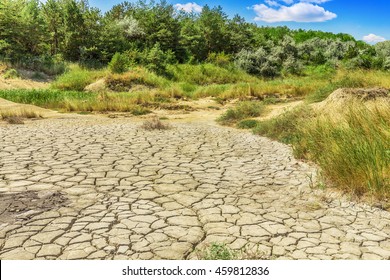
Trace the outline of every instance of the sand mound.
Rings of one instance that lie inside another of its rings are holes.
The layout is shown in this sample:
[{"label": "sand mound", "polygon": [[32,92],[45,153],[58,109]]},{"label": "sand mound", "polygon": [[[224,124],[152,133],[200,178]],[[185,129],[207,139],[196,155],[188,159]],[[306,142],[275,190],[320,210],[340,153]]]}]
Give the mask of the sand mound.
[{"label": "sand mound", "polygon": [[88,92],[98,92],[96,93],[102,92],[107,90],[105,83],[105,79],[100,79],[95,82],[87,86],[86,86],[84,90]]},{"label": "sand mound", "polygon": [[342,112],[347,108],[356,105],[357,103],[367,106],[365,107],[386,106],[390,106],[390,97],[389,90],[382,88],[343,88],[335,91],[330,95],[323,101],[312,106],[318,111],[337,112],[337,111]]}]

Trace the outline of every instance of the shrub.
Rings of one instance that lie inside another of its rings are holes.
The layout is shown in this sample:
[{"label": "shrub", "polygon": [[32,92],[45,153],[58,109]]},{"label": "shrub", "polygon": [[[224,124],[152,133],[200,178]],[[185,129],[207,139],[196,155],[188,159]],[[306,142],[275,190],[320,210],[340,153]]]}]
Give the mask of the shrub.
[{"label": "shrub", "polygon": [[232,59],[230,55],[228,55],[223,52],[221,53],[211,53],[208,55],[207,62],[214,64],[220,67],[226,67],[230,65]]},{"label": "shrub", "polygon": [[289,74],[299,75],[302,74],[303,69],[303,65],[302,64],[299,60],[295,58],[290,56],[283,62],[283,72]]},{"label": "shrub", "polygon": [[34,71],[42,72],[48,75],[57,75],[61,74],[65,72],[67,68],[67,63],[63,59],[62,55],[58,55],[50,56],[46,55],[44,56],[26,56],[12,63],[15,67],[27,69]]},{"label": "shrub", "polygon": [[241,120],[237,125],[237,128],[244,129],[252,129],[258,125],[259,121],[251,119]]},{"label": "shrub", "polygon": [[166,69],[170,56],[166,56],[168,55],[162,51],[159,44],[157,42],[152,49],[150,49],[145,58],[146,63],[145,65],[147,69],[151,71],[161,75],[166,73]]},{"label": "shrub", "polygon": [[268,52],[262,47],[254,51],[243,50],[237,54],[235,62],[236,66],[250,74],[270,78],[278,76],[280,74],[281,62],[279,58]]},{"label": "shrub", "polygon": [[235,108],[229,109],[216,121],[218,121],[223,124],[230,124],[236,121],[252,117],[257,117],[261,115],[261,114],[264,110],[264,106],[262,102],[254,101],[244,101],[238,103]]},{"label": "shrub", "polygon": [[389,71],[390,69],[390,57],[387,57],[384,61],[383,65],[383,69]]},{"label": "shrub", "polygon": [[109,64],[109,69],[110,69],[112,73],[123,73],[127,71],[129,66],[129,61],[126,55],[121,54],[117,52],[112,58]]},{"label": "shrub", "polygon": [[3,76],[6,79],[11,79],[18,78],[19,76],[19,74],[17,70],[15,69],[10,69],[6,71]]}]

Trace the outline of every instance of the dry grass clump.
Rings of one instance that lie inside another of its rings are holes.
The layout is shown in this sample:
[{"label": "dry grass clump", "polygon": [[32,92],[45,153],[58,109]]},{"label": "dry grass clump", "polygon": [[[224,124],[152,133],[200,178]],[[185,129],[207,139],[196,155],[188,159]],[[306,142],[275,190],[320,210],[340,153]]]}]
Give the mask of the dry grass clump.
[{"label": "dry grass clump", "polygon": [[12,124],[24,124],[24,122],[23,118],[17,116],[13,116],[11,117],[3,118],[7,123]]},{"label": "dry grass clump", "polygon": [[10,124],[24,124],[24,119],[35,119],[42,118],[41,114],[35,111],[23,109],[21,110],[4,110],[0,112],[0,115],[1,119],[9,123]]},{"label": "dry grass clump", "polygon": [[171,125],[164,123],[158,118],[156,117],[154,117],[150,119],[145,121],[140,127],[146,130],[166,130],[171,128]]}]

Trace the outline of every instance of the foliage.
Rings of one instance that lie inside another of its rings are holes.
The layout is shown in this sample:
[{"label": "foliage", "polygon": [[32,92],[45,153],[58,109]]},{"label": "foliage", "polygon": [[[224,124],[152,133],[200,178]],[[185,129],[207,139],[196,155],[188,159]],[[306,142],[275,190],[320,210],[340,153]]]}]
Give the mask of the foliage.
[{"label": "foliage", "polygon": [[227,110],[218,120],[220,123],[225,124],[230,124],[236,121],[252,117],[257,117],[261,115],[261,114],[264,110],[264,106],[262,102],[254,101],[242,101],[244,102],[239,102],[234,108],[230,109]]},{"label": "foliage", "polygon": [[233,260],[237,259],[238,255],[238,252],[233,250],[229,248],[226,244],[213,243],[207,248],[206,248],[202,251],[197,251],[199,259],[206,260]]},{"label": "foliage", "polygon": [[109,89],[120,92],[121,91],[128,91],[134,87],[138,85],[145,86],[149,88],[159,87],[163,87],[167,84],[165,79],[154,74],[150,72],[143,68],[138,67],[132,70],[122,74],[112,74],[108,75],[105,79],[105,83]]},{"label": "foliage", "polygon": [[380,197],[388,197],[390,194],[390,158],[389,154],[390,148],[390,136],[388,132],[390,131],[390,115],[388,109],[384,107],[377,107],[373,109],[369,109],[363,105],[356,105],[346,108],[345,119],[336,121],[329,117],[315,119],[306,123],[299,128],[299,132],[303,140],[296,143],[296,149],[300,155],[315,161],[321,166],[325,175],[335,184],[357,195],[361,195],[368,193]]},{"label": "foliage", "polygon": [[98,79],[104,76],[106,72],[103,70],[90,70],[81,68],[76,65],[72,65],[69,70],[57,78],[51,85],[52,89],[57,89],[71,91],[73,90],[78,91],[83,91],[86,86],[92,83]]},{"label": "foliage", "polygon": [[108,66],[112,73],[122,73],[127,71],[129,67],[129,62],[127,58],[128,57],[124,55],[119,53],[115,53],[115,54],[110,62]]},{"label": "foliage", "polygon": [[[169,64],[190,62],[191,63],[208,62],[228,69],[233,61],[248,73],[264,77],[275,77],[281,74],[301,74],[303,66],[346,63],[352,68],[379,69],[389,69],[389,42],[380,43],[374,47],[356,40],[348,34],[335,34],[320,31],[292,30],[286,27],[260,27],[246,22],[240,15],[229,18],[220,6],[212,7],[205,5],[199,14],[178,13],[173,5],[163,1],[157,2],[153,1],[125,2],[114,6],[104,15],[97,9],[89,5],[87,0],[3,0],[0,5],[0,59],[12,63],[35,64],[32,70],[44,72],[49,75],[62,73],[65,69],[58,61],[47,64],[48,58],[60,56],[67,61],[79,62],[83,65],[92,65],[97,66],[106,65],[118,53],[127,55],[130,63],[144,66],[155,73],[167,75],[166,70]],[[46,68],[48,72],[36,68]],[[129,58],[130,53],[137,55]],[[119,71],[123,71],[123,67],[119,67]]]},{"label": "foliage", "polygon": [[275,118],[259,122],[253,130],[255,134],[259,134],[288,144],[298,143],[300,136],[298,132],[298,128],[301,122],[310,116],[310,110],[306,107],[299,107],[294,109],[290,110]]},{"label": "foliage", "polygon": [[241,121],[237,124],[237,128],[244,129],[252,129],[258,125],[259,121],[252,119],[246,119]]},{"label": "foliage", "polygon": [[17,78],[19,77],[19,74],[17,70],[15,69],[10,69],[6,70],[6,71],[3,76],[5,80],[6,79],[10,79]]},{"label": "foliage", "polygon": [[319,116],[306,107],[302,107],[289,111],[284,114],[273,119],[261,122],[255,127],[254,132],[293,145],[295,154],[300,157],[312,160],[319,164],[325,176],[335,185],[357,195],[369,194],[379,197],[390,197],[390,159],[389,155],[390,131],[389,112],[387,106],[377,106],[373,108],[369,108],[362,104],[356,104],[346,109],[341,117],[335,118],[331,115]]}]

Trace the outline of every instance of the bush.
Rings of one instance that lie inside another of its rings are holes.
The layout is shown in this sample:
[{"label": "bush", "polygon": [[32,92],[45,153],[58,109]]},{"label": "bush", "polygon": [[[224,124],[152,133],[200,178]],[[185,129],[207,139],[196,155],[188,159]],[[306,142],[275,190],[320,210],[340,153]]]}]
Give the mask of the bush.
[{"label": "bush", "polygon": [[156,43],[153,48],[149,50],[149,51],[145,57],[145,65],[147,69],[158,74],[162,75],[166,74],[166,69],[167,65],[172,58],[172,54],[168,54],[163,52],[160,47],[161,46],[157,43]]},{"label": "bush", "polygon": [[220,117],[217,121],[223,124],[230,124],[236,121],[241,120],[247,118],[260,116],[261,114],[264,110],[264,106],[262,102],[254,101],[244,101],[238,103],[235,108],[229,109]]},{"label": "bush", "polygon": [[20,76],[17,70],[15,69],[10,69],[6,71],[3,76],[5,80],[6,79],[11,79],[18,78]]},{"label": "bush", "polygon": [[226,54],[222,52],[223,53],[211,53],[208,55],[207,62],[214,64],[220,67],[226,67],[230,65],[232,59],[231,56]]},{"label": "bush", "polygon": [[129,67],[129,61],[126,55],[121,54],[119,53],[115,53],[115,54],[112,58],[109,64],[109,69],[110,69],[112,73],[123,73],[127,71]]},{"label": "bush", "polygon": [[237,128],[244,129],[252,129],[258,125],[259,121],[251,119],[241,120],[237,125]]},{"label": "bush", "polygon": [[262,47],[255,51],[243,50],[236,55],[235,65],[249,74],[254,75],[270,78],[278,76],[280,74],[281,62],[279,58],[268,52]]},{"label": "bush", "polygon": [[67,68],[67,64],[63,59],[61,55],[47,56],[42,56],[38,57],[34,56],[27,56],[12,63],[15,67],[32,70],[33,71],[43,72],[44,73],[52,76],[61,74],[65,72]]},{"label": "bush", "polygon": [[303,65],[299,60],[295,58],[290,56],[283,62],[283,72],[288,74],[301,75],[303,70]]}]

